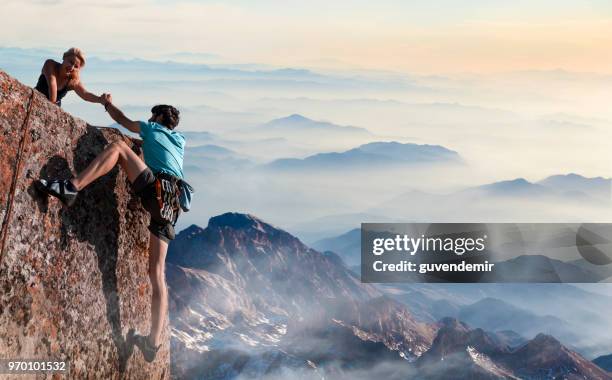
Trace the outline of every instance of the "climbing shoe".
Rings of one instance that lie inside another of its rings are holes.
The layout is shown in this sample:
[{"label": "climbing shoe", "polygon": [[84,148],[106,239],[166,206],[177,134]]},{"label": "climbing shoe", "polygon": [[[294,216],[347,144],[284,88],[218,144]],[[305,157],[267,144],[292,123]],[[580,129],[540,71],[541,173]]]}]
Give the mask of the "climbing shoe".
[{"label": "climbing shoe", "polygon": [[134,344],[139,348],[142,353],[145,360],[150,363],[154,361],[155,357],[161,346],[154,347],[149,341],[148,336],[138,335],[134,335],[133,340]]},{"label": "climbing shoe", "polygon": [[68,206],[72,206],[75,203],[78,192],[70,180],[50,180],[40,179],[35,182],[35,186],[37,190],[43,193],[56,197],[64,204]]}]

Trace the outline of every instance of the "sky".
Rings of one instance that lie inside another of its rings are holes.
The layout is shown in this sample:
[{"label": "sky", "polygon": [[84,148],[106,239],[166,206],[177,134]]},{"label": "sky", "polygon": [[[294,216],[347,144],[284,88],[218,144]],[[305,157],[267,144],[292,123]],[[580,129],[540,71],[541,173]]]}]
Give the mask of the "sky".
[{"label": "sky", "polygon": [[3,22],[0,26],[0,45],[27,48],[78,46],[97,56],[154,58],[180,52],[196,53],[226,63],[252,63],[320,68],[359,68],[430,74],[457,73],[486,73],[525,70],[546,70],[559,69],[582,72],[612,73],[612,1],[544,0],[536,1],[466,0],[401,1],[397,0],[365,1],[256,1],[162,1],[140,0],[122,1],[30,0],[4,0],[2,6]]}]

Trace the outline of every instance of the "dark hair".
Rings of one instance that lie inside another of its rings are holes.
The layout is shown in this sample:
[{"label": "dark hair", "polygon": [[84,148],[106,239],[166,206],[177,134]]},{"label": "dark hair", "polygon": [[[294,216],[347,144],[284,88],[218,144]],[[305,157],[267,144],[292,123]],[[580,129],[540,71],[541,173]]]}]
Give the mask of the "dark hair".
[{"label": "dark hair", "polygon": [[180,119],[180,113],[175,107],[168,105],[156,105],[151,109],[152,115],[157,116],[161,115],[162,119],[161,124],[168,128],[172,130],[176,128],[179,123]]}]

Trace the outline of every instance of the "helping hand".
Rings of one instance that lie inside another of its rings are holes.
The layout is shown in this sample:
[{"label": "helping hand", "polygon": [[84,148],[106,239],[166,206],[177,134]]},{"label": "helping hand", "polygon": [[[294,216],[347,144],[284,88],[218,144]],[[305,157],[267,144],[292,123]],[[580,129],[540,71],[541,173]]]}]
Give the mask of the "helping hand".
[{"label": "helping hand", "polygon": [[105,93],[101,95],[101,99],[102,99],[101,103],[106,107],[108,104],[112,104],[112,97],[110,93]]}]

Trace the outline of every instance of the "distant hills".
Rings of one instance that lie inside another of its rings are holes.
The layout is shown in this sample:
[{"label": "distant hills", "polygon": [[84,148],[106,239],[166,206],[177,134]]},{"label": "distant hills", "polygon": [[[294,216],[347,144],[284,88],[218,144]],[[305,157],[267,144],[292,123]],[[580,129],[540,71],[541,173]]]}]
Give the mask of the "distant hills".
[{"label": "distant hills", "polygon": [[546,178],[538,182],[538,184],[567,194],[578,193],[582,193],[591,196],[609,200],[612,199],[612,179],[608,178],[598,177],[589,178],[573,173],[565,175],[554,175]]},{"label": "distant hills", "polygon": [[358,134],[368,136],[372,135],[367,129],[358,127],[337,125],[330,122],[322,121],[316,121],[299,114],[291,114],[293,115],[272,120],[264,124],[248,129],[249,132],[255,132],[258,134],[277,134],[281,135],[289,133],[289,134],[334,133],[352,135]]},{"label": "distant hills", "polygon": [[246,169],[255,165],[249,157],[238,153],[230,149],[214,144],[205,144],[200,146],[186,147],[185,152],[185,171],[189,177],[196,175],[209,175],[221,173],[228,170]]},{"label": "distant hills", "polygon": [[572,379],[586,378],[591,379],[607,380],[611,378],[605,371],[564,346],[552,336],[542,334],[518,347],[510,347],[504,337],[479,329],[473,329],[469,325],[452,318],[446,318],[440,321],[441,326],[431,348],[418,359],[416,363],[424,379],[534,379],[538,378],[551,379],[559,378]]},{"label": "distant hills", "polygon": [[539,333],[544,333],[552,335],[558,338],[567,344],[573,344],[577,338],[577,333],[572,330],[572,326],[560,318],[550,315],[541,316],[519,307],[513,305],[499,299],[487,297],[472,304],[461,307],[454,316],[460,320],[464,321],[473,326],[482,328],[491,331],[505,331],[509,330],[514,331],[523,336],[530,339],[534,337]]},{"label": "distant hills", "polygon": [[[407,304],[421,320],[432,322],[446,316],[464,319],[473,326],[492,331],[501,331],[512,330],[526,338],[533,337],[535,332],[542,332],[553,335],[571,348],[591,357],[609,353],[612,335],[607,328],[612,310],[612,298],[584,290],[571,284],[537,283],[509,283],[443,284],[406,283],[402,284],[389,284],[382,288],[385,293]],[[502,301],[505,305],[496,305]]]},{"label": "distant hills", "polygon": [[458,153],[438,145],[423,145],[407,143],[392,142],[371,142],[343,152],[321,153],[301,159],[289,158],[276,160],[265,166],[269,169],[286,170],[319,170],[342,169],[352,169],[372,167],[395,167],[405,165],[419,165],[441,163],[462,163],[461,158]]},{"label": "distant hills", "polygon": [[313,248],[323,251],[331,251],[340,255],[346,264],[350,266],[355,265],[360,263],[361,235],[361,230],[357,228],[335,237],[322,239],[312,244]]},{"label": "distant hills", "polygon": [[[603,210],[612,208],[612,199],[603,195],[601,178],[589,178],[573,174],[565,176],[556,176],[554,181],[542,181],[534,183],[522,178],[501,181],[468,188],[450,193],[443,194],[412,190],[407,192],[366,210],[364,212],[414,220],[429,220],[461,221],[478,219],[491,221],[502,220],[544,221],[542,207],[546,207],[549,219],[553,214],[558,219],[573,220],[577,215],[569,213],[572,206],[580,209],[580,217],[584,219],[591,215],[593,219],[604,214]],[[565,209],[558,208],[559,202],[563,202]],[[581,184],[578,191],[575,185],[576,181]],[[611,179],[605,179],[606,183],[610,184]],[[570,179],[565,182],[564,177]],[[496,219],[491,220],[493,214]]]},{"label": "distant hills", "polygon": [[612,372],[612,354],[609,355],[601,356],[592,361],[594,363],[603,369],[609,372]]},{"label": "distant hills", "polygon": [[358,144],[373,140],[374,136],[371,132],[364,128],[352,126],[342,126],[326,121],[320,121],[311,119],[299,114],[293,114],[288,116],[274,119],[266,123],[250,127],[240,128],[227,134],[235,139],[259,139],[282,138],[290,142],[297,144],[302,147],[308,146],[329,148],[329,147],[348,144]]},{"label": "distant hills", "polygon": [[553,175],[534,183],[522,178],[497,182],[464,190],[464,194],[475,196],[520,197],[540,197],[553,196],[561,198],[583,200],[593,199],[610,201],[612,196],[612,179],[599,177],[589,178],[573,173],[563,175]]},{"label": "distant hills", "polygon": [[541,185],[532,183],[523,178],[512,179],[479,186],[467,189],[462,192],[462,194],[473,196],[479,196],[483,195],[501,197],[537,197],[546,195],[551,193],[551,190]]}]

